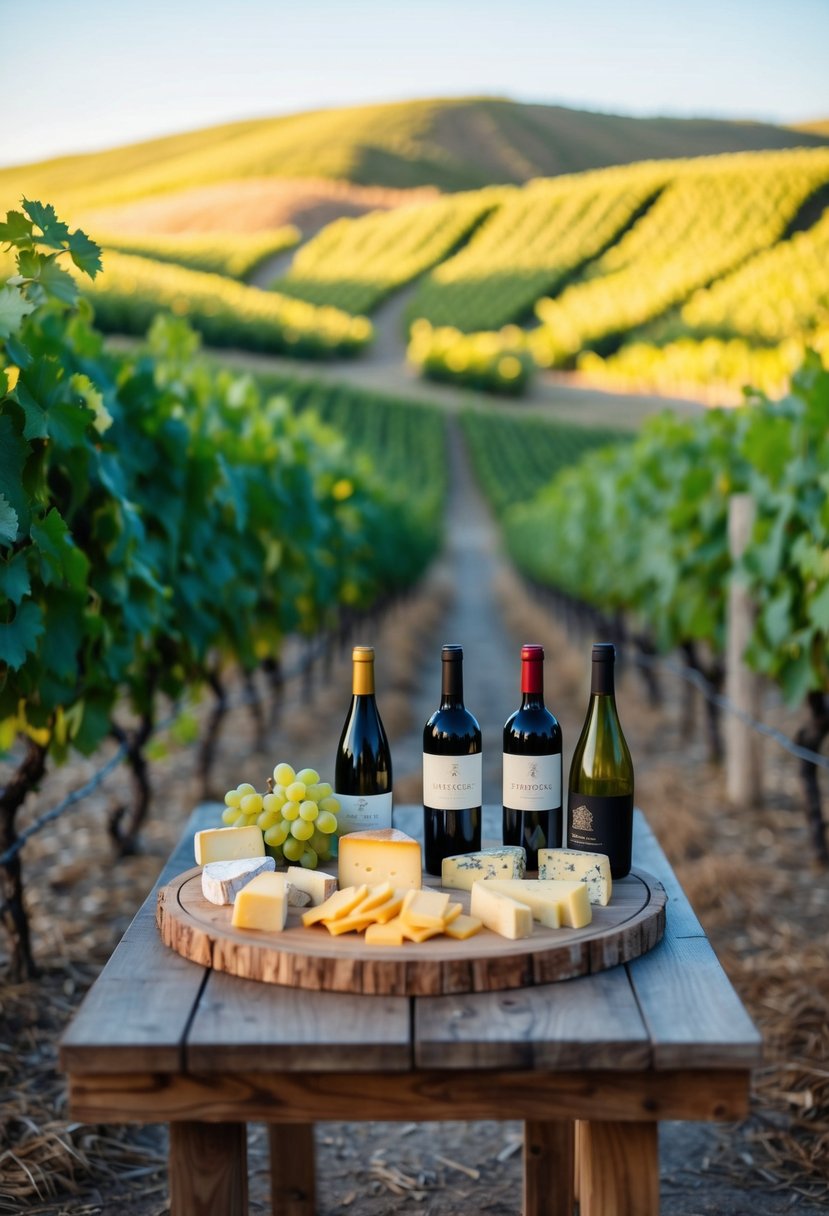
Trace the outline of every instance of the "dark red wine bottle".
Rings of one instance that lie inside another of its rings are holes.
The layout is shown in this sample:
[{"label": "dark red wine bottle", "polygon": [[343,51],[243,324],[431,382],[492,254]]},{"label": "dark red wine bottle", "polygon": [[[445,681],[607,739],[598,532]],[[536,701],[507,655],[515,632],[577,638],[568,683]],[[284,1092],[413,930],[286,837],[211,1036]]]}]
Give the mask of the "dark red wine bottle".
[{"label": "dark red wine bottle", "polygon": [[562,734],[558,721],[545,705],[543,675],[544,651],[542,646],[529,644],[522,647],[521,704],[505,723],[503,734],[503,844],[524,846],[527,854],[527,870],[538,869],[538,848],[561,846],[562,836]]},{"label": "dark red wine bottle", "polygon": [[424,726],[423,749],[424,860],[427,873],[440,876],[443,858],[481,849],[482,775],[482,738],[479,723],[465,707],[463,696],[463,649],[457,645],[445,645],[442,649],[442,689],[440,706]]}]

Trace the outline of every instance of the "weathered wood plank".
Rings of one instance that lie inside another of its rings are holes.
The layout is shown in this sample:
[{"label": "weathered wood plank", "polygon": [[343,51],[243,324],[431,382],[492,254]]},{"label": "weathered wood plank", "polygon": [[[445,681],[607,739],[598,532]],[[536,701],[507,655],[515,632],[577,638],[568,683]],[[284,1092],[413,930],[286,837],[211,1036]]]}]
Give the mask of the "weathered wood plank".
[{"label": "weathered wood plank", "polygon": [[412,1067],[410,1002],[405,997],[368,997],[286,988],[214,972],[209,976],[188,1032],[185,1059],[189,1072],[255,1071],[360,1071],[406,1070]]},{"label": "weathered wood plank", "polygon": [[572,1216],[574,1200],[573,1178],[574,1164],[574,1126],[571,1120],[557,1120],[541,1123],[526,1123],[524,1131],[524,1216]]},{"label": "weathered wood plank", "polygon": [[74,1117],[86,1122],[148,1122],[188,1120],[299,1123],[361,1119],[382,1121],[508,1119],[545,1123],[554,1109],[557,1117],[637,1122],[664,1119],[738,1120],[748,1112],[749,1070],[680,1070],[657,1072],[535,1072],[529,1085],[526,1071],[440,1071],[401,1073],[245,1073],[171,1076],[150,1074],[74,1076],[70,1077],[70,1108]]},{"label": "weathered wood plank", "polygon": [[660,1070],[687,1067],[716,1068],[750,1067],[759,1063],[762,1055],[762,1039],[722,968],[706,938],[678,938],[670,934],[670,920],[668,930],[659,947],[628,964],[627,969],[651,1039],[654,1067]]},{"label": "weathered wood plank", "polygon": [[273,1216],[315,1216],[315,1175],[314,1130],[313,1125],[304,1124],[290,1125],[278,1125],[270,1124],[269,1129],[271,1175],[271,1200]]},{"label": "weathered wood plank", "polygon": [[656,877],[662,884],[668,896],[666,911],[667,930],[677,937],[705,936],[705,932],[687,898],[663,850],[641,811],[637,808],[634,813],[633,854],[634,865],[640,867]]},{"label": "weathered wood plank", "polygon": [[169,1164],[170,1216],[248,1216],[248,1202],[246,1124],[183,1122],[172,1124],[170,1129]]},{"label": "weathered wood plank", "polygon": [[565,1070],[644,1069],[650,1065],[650,1042],[629,979],[622,967],[595,975],[540,987],[497,993],[481,993],[415,1000],[414,1027],[414,1055],[416,1067],[457,1069],[478,1068],[536,1068]]},{"label": "weathered wood plank", "polygon": [[583,1124],[580,1131],[580,1216],[659,1216],[658,1130],[656,1122],[618,1123],[597,1121]]}]

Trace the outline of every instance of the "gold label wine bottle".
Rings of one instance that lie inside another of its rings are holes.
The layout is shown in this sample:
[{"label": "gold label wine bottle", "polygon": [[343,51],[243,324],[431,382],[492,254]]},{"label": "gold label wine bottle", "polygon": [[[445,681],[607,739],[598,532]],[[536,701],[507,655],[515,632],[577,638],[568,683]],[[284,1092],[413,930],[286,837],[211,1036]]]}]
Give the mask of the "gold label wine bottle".
[{"label": "gold label wine bottle", "polygon": [[521,705],[504,724],[503,736],[503,844],[524,846],[527,854],[527,870],[538,870],[538,848],[561,846],[562,837],[562,735],[558,721],[545,705],[543,680],[544,650],[540,645],[523,645],[521,653]]},{"label": "gold label wine bottle", "polygon": [[356,645],[353,650],[353,696],[340,738],[335,764],[335,794],[340,803],[338,821],[340,833],[392,827],[392,766],[388,740],[376,705],[374,670],[374,648]]},{"label": "gold label wine bottle", "polygon": [[423,784],[425,869],[432,875],[440,875],[443,857],[479,850],[481,845],[482,775],[482,738],[479,723],[465,707],[463,696],[463,649],[457,645],[445,645],[442,649],[442,689],[440,706],[430,717],[424,728],[423,745]]},{"label": "gold label wine bottle", "polygon": [[608,854],[613,879],[622,878],[629,872],[631,865],[634,778],[631,757],[620,723],[616,706],[614,684],[615,647],[609,643],[600,643],[592,647],[592,674],[590,700],[585,722],[573,756],[568,787],[567,845],[572,848]]}]

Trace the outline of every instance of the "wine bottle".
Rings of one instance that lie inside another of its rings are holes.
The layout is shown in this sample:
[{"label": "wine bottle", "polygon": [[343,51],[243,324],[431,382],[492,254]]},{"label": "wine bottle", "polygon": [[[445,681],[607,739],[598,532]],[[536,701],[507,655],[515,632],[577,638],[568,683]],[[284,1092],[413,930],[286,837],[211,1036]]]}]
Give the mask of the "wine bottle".
[{"label": "wine bottle", "polygon": [[390,827],[392,823],[392,765],[388,740],[376,705],[374,667],[374,648],[366,646],[356,646],[353,650],[353,696],[340,738],[335,764],[335,794],[340,803],[338,819],[340,833]]},{"label": "wine bottle", "polygon": [[463,649],[457,645],[445,645],[442,649],[442,689],[440,706],[430,717],[424,728],[423,743],[423,784],[425,867],[428,873],[440,876],[443,857],[479,850],[481,845],[482,777],[482,738],[479,723],[465,707],[463,696]]},{"label": "wine bottle", "polygon": [[523,645],[521,653],[522,666],[521,683],[522,703],[503,726],[503,844],[524,846],[527,854],[527,870],[538,870],[538,848],[561,846],[562,836],[562,734],[557,718],[545,707],[543,680],[544,649],[538,645]]},{"label": "wine bottle", "polygon": [[612,879],[622,878],[629,872],[631,863],[634,778],[631,757],[619,720],[615,698],[614,680],[615,646],[610,643],[593,644],[591,692],[586,719],[573,756],[568,786],[567,843],[569,847],[609,855]]}]

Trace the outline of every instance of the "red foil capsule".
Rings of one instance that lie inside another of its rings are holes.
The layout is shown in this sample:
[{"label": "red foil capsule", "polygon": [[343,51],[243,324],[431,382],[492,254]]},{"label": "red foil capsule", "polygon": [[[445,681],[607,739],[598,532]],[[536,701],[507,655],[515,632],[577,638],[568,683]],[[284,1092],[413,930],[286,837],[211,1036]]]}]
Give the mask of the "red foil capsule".
[{"label": "red foil capsule", "polygon": [[521,689],[522,694],[528,694],[543,695],[543,674],[544,650],[542,646],[534,644],[524,644],[521,651],[522,666]]}]

